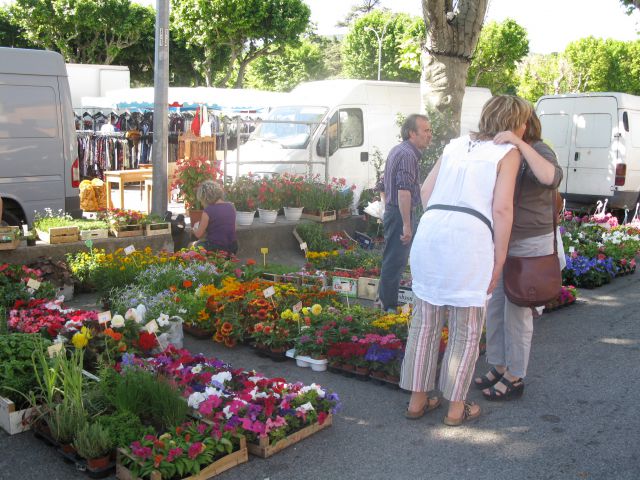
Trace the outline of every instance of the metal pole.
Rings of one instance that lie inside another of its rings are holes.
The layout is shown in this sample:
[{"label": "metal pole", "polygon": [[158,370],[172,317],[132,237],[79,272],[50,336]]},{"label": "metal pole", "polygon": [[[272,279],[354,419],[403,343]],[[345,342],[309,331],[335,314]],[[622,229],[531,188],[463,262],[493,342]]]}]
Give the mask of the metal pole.
[{"label": "metal pole", "polygon": [[153,150],[153,170],[152,177],[153,181],[152,212],[159,215],[163,216],[167,209],[168,204],[167,187],[168,108],[169,48],[169,0],[156,0],[156,7],[157,12],[156,19],[154,74],[154,105]]},{"label": "metal pole", "polygon": [[237,137],[236,146],[236,173],[235,177],[236,181],[239,177],[240,165],[240,133],[241,123],[240,116],[236,116],[236,139]]},{"label": "metal pole", "polygon": [[[377,80],[380,81],[381,77],[381,60],[382,44],[382,40],[379,36],[378,39],[378,47],[379,45],[378,52],[378,71]],[[377,37],[377,32],[376,35]]]}]

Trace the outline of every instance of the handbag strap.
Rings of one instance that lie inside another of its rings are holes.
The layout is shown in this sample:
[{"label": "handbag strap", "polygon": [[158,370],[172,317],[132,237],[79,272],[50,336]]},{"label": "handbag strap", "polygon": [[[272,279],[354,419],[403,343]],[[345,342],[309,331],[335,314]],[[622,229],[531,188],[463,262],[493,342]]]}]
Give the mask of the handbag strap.
[{"label": "handbag strap", "polygon": [[456,211],[468,214],[473,216],[481,220],[489,228],[493,241],[494,237],[494,232],[490,220],[480,212],[476,210],[471,208],[453,205],[438,204],[434,204],[427,207],[425,211],[434,210],[441,210]]},{"label": "handbag strap", "polygon": [[[516,182],[517,193],[514,197],[514,204],[513,223],[515,224],[517,210],[517,206],[521,199],[522,189],[522,184],[524,180],[525,171],[527,167],[526,162],[521,160],[520,173]],[[553,253],[557,256],[557,215],[555,211],[555,199],[551,203],[551,209],[553,225],[554,240],[553,245]],[[513,229],[511,231],[509,242],[510,243],[512,233]]]}]

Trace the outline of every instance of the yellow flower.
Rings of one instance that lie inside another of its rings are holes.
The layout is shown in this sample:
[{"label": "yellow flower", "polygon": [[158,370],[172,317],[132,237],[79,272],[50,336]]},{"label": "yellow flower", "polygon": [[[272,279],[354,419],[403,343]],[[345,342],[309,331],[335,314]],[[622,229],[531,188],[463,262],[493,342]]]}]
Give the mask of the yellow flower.
[{"label": "yellow flower", "polygon": [[316,316],[319,315],[322,311],[322,306],[318,304],[314,304],[311,308],[311,313]]},{"label": "yellow flower", "polygon": [[74,334],[72,338],[73,345],[77,348],[83,348],[87,345],[89,340],[91,337],[91,333],[86,327],[82,327],[81,331]]},{"label": "yellow flower", "polygon": [[289,309],[287,309],[281,314],[281,318],[286,320],[292,318],[292,311]]},{"label": "yellow flower", "polygon": [[309,314],[309,308],[307,307],[303,307],[302,312],[305,316],[308,316]]},{"label": "yellow flower", "polygon": [[300,320],[300,314],[298,313],[293,313],[292,316],[292,320],[296,321],[297,322],[301,321]]}]

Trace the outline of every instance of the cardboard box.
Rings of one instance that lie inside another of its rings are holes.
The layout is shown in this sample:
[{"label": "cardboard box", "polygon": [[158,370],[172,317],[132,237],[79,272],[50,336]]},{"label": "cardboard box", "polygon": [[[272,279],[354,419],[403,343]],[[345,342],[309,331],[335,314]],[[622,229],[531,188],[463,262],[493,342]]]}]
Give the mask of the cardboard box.
[{"label": "cardboard box", "polygon": [[377,297],[378,289],[380,278],[363,277],[359,277],[357,287],[357,294],[358,298],[370,300],[375,301]]}]

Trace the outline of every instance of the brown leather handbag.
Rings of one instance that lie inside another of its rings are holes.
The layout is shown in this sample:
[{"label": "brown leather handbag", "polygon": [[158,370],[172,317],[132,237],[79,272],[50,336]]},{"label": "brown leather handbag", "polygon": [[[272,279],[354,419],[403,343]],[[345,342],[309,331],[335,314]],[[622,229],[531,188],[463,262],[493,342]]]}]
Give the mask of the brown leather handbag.
[{"label": "brown leather handbag", "polygon": [[[554,250],[552,254],[542,256],[530,257],[507,256],[503,271],[504,291],[509,301],[521,307],[531,307],[542,306],[559,296],[562,285],[562,278],[557,249],[557,217],[555,213],[555,202],[551,202],[551,209],[553,224],[554,238],[553,242]],[[516,209],[514,205],[514,222]],[[518,199],[522,190],[519,189]]]}]

